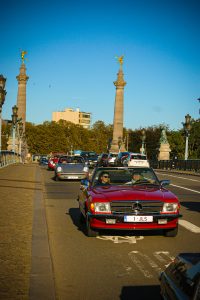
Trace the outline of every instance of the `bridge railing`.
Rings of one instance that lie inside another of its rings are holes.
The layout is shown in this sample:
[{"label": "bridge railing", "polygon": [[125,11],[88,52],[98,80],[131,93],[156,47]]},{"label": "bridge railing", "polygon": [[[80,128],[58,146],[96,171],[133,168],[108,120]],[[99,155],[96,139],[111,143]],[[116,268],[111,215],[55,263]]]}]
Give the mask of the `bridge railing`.
[{"label": "bridge railing", "polygon": [[6,167],[7,166],[11,164],[14,164],[21,161],[19,154],[15,153],[12,151],[2,150],[4,151],[0,151],[0,168]]},{"label": "bridge railing", "polygon": [[182,160],[176,159],[178,160],[164,160],[156,161],[154,160],[150,161],[150,166],[155,169],[159,169],[172,170],[172,169],[176,170],[191,171],[195,172],[200,173],[200,159],[196,159]]}]

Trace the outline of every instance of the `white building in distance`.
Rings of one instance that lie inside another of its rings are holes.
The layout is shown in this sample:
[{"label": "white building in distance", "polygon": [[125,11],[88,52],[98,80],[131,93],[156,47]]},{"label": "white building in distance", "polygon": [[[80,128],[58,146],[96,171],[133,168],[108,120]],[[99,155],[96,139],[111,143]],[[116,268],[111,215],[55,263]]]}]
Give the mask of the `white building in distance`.
[{"label": "white building in distance", "polygon": [[63,111],[53,112],[52,115],[52,121],[59,122],[57,121],[62,120],[69,121],[75,124],[78,124],[84,127],[85,128],[89,129],[91,124],[91,113],[83,112],[82,113],[78,107],[75,111],[71,108],[67,108]]}]

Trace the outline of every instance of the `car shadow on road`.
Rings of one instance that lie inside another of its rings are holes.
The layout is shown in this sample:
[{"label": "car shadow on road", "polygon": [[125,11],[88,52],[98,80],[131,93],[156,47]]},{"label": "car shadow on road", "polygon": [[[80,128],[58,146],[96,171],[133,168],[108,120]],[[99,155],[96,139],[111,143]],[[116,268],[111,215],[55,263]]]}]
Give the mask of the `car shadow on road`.
[{"label": "car shadow on road", "polygon": [[[152,236],[163,236],[163,231],[161,230],[137,230],[100,230],[98,235],[109,236]],[[77,228],[77,229],[81,231],[86,235],[86,229],[85,222],[83,221],[81,221],[79,208],[70,208],[68,212],[65,213],[69,215],[70,215],[71,219],[72,219],[73,223]]]},{"label": "car shadow on road", "polygon": [[72,220],[74,225],[76,226],[78,230],[83,232],[85,236],[86,234],[86,230],[84,222],[81,222],[80,215],[80,213],[79,208],[70,208],[68,212],[65,213],[68,214],[69,214]]},{"label": "car shadow on road", "polygon": [[185,207],[187,210],[191,211],[200,212],[200,209],[199,202],[194,202],[195,201],[191,202],[180,202],[181,206]]},{"label": "car shadow on road", "polygon": [[155,285],[153,286],[124,286],[121,291],[120,298],[118,299],[123,300],[133,300],[131,299],[138,300],[147,300],[151,299],[155,300],[159,300],[161,299],[160,294],[160,287],[159,285]]}]

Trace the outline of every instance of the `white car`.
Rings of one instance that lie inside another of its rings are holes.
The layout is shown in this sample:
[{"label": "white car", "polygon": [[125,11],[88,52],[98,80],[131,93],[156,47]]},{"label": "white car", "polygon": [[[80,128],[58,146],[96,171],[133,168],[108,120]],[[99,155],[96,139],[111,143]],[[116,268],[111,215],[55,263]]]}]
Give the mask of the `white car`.
[{"label": "white car", "polygon": [[118,153],[109,153],[107,160],[107,165],[110,166],[114,165],[114,163],[116,159],[116,158],[118,155]]},{"label": "white car", "polygon": [[149,161],[147,160],[147,156],[145,154],[137,153],[133,153],[131,152],[128,156],[128,157],[123,160],[123,164],[124,166],[145,167],[150,167]]}]

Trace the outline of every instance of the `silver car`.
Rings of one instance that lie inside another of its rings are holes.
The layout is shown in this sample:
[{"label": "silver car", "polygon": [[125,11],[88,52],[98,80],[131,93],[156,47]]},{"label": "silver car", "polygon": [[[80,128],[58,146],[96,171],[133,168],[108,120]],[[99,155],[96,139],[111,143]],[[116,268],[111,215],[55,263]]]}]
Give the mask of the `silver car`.
[{"label": "silver car", "polygon": [[70,156],[61,156],[55,168],[55,177],[54,177],[56,181],[63,180],[80,180],[84,178],[85,176],[84,168],[86,164],[84,159],[80,156],[72,156],[68,155]]}]

